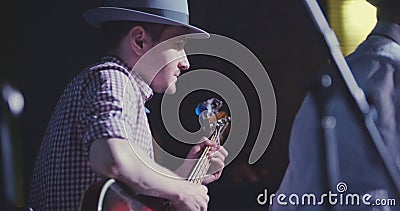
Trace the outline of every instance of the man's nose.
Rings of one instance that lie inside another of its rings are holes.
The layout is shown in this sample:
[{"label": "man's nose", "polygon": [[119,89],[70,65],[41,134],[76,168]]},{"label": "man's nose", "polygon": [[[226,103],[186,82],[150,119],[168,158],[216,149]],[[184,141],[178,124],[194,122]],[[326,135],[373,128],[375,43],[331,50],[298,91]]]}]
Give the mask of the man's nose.
[{"label": "man's nose", "polygon": [[178,67],[181,70],[188,70],[190,68],[190,64],[187,58],[186,53],[182,53],[184,54],[181,56],[179,60]]}]

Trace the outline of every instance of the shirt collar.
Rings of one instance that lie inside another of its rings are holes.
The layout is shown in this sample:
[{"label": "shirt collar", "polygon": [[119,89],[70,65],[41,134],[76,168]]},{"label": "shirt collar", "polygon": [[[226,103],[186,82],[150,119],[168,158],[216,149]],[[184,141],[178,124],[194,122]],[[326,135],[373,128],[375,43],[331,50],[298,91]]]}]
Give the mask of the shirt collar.
[{"label": "shirt collar", "polygon": [[132,72],[132,67],[131,67],[121,59],[119,57],[115,56],[104,56],[101,61],[104,62],[109,62],[117,64],[121,66],[128,71],[129,75],[134,79],[138,86],[145,102],[151,99],[153,95],[153,91],[151,88],[143,79],[139,74],[133,71]]},{"label": "shirt collar", "polygon": [[130,71],[131,75],[138,84],[139,87],[143,97],[144,97],[145,102],[149,100],[153,97],[153,91],[150,87],[143,79],[139,74],[133,71]]},{"label": "shirt collar", "polygon": [[398,24],[385,21],[380,21],[373,30],[371,34],[372,35],[378,35],[386,37],[394,41],[398,44],[400,45],[400,25],[398,25]]}]

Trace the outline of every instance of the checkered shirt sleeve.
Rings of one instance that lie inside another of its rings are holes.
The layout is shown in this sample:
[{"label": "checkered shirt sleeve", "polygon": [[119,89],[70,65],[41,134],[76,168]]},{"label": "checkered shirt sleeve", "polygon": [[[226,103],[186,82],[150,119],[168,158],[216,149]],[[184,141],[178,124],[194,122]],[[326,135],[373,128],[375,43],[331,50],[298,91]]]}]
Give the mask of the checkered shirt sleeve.
[{"label": "checkered shirt sleeve", "polygon": [[129,72],[129,68],[119,59],[112,57],[105,57],[102,62],[89,68],[77,76],[67,87],[60,99],[51,118],[38,155],[31,184],[30,206],[37,210],[77,210],[84,191],[100,177],[91,170],[88,155],[91,143],[102,138],[119,138],[128,140],[133,142],[143,149],[153,159],[152,137],[145,111],[144,103],[152,94],[150,87],[136,74]]}]

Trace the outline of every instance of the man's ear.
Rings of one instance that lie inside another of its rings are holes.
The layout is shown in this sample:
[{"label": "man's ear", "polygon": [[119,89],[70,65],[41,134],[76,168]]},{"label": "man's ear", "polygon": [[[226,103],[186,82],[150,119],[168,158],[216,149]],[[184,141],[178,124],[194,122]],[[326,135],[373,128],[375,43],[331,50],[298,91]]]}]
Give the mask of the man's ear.
[{"label": "man's ear", "polygon": [[136,26],[132,28],[129,33],[130,39],[130,45],[132,50],[139,56],[143,55],[146,52],[151,48],[153,43],[150,34],[141,26]]}]

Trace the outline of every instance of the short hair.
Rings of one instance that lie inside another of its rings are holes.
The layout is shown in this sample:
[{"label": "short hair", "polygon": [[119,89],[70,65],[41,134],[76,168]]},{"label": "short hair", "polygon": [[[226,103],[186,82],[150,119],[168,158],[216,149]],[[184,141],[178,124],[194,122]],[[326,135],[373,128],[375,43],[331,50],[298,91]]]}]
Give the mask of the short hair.
[{"label": "short hair", "polygon": [[144,28],[151,36],[152,40],[156,42],[160,40],[162,33],[169,27],[169,25],[154,23],[147,22],[129,21],[110,21],[112,22],[107,22],[103,24],[101,29],[102,31],[102,36],[104,47],[106,51],[115,50],[118,46],[121,40],[132,28],[136,26],[140,26]]}]

